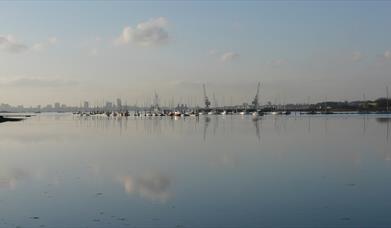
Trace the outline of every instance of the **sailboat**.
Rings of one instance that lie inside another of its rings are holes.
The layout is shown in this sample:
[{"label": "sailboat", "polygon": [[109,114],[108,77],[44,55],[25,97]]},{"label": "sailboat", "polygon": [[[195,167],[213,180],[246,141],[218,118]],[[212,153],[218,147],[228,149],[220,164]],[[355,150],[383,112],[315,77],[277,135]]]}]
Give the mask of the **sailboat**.
[{"label": "sailboat", "polygon": [[255,96],[253,101],[252,102],[253,105],[255,110],[254,111],[253,113],[252,111],[252,116],[254,117],[263,116],[263,112],[260,110],[259,109],[259,96],[260,86],[260,82],[258,82],[256,95]]}]

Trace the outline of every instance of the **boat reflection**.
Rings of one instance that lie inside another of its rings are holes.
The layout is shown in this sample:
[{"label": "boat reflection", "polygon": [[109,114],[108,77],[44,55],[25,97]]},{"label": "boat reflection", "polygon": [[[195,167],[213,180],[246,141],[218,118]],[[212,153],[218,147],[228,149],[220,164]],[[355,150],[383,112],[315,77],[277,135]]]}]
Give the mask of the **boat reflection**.
[{"label": "boat reflection", "polygon": [[204,120],[203,136],[203,140],[206,141],[207,134],[207,130],[210,122],[211,121],[210,117],[205,117]]},{"label": "boat reflection", "polygon": [[391,117],[378,117],[380,118],[376,118],[376,121],[380,123],[387,123],[391,122]]},{"label": "boat reflection", "polygon": [[262,119],[258,117],[257,118],[253,118],[253,122],[256,129],[256,135],[259,143],[260,141],[261,143],[260,128],[260,127]]},{"label": "boat reflection", "polygon": [[[389,141],[390,129],[391,118],[389,117],[382,117],[380,118],[376,118],[376,120],[378,123],[385,124],[386,128],[386,134],[385,132],[387,142]],[[391,158],[390,159],[391,161]]]}]

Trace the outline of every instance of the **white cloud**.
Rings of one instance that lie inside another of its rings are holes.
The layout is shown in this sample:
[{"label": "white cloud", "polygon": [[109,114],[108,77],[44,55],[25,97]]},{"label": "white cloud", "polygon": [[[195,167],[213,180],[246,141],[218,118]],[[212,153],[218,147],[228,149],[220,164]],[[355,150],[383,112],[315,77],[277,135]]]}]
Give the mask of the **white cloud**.
[{"label": "white cloud", "polygon": [[391,59],[391,50],[386,50],[383,54],[379,54],[377,55],[377,59],[376,63],[379,65],[387,64]]},{"label": "white cloud", "polygon": [[169,35],[167,30],[168,22],[167,18],[161,17],[157,17],[159,18],[154,18],[140,23],[134,28],[128,26],[123,29],[122,33],[119,38],[114,42],[117,44],[124,44],[133,43],[142,46],[155,46],[165,44],[169,41]]},{"label": "white cloud", "polygon": [[220,57],[220,60],[223,62],[229,62],[239,59],[240,55],[239,54],[235,52],[230,51],[228,52],[223,53]]},{"label": "white cloud", "polygon": [[28,50],[28,47],[25,45],[19,42],[11,35],[0,35],[0,49],[10,53],[19,53]]},{"label": "white cloud", "polygon": [[58,39],[55,37],[51,37],[47,39],[47,41],[34,44],[31,48],[32,50],[37,51],[41,51],[45,50],[50,47],[54,45],[58,42]]},{"label": "white cloud", "polygon": [[56,37],[51,37],[46,40],[48,41],[37,43],[31,46],[24,44],[15,39],[14,36],[10,35],[0,35],[0,50],[2,50],[11,53],[20,53],[26,51],[32,50],[33,51],[40,51],[44,50],[58,42]]},{"label": "white cloud", "polygon": [[384,53],[383,57],[385,58],[383,59],[388,59],[386,60],[391,59],[391,50],[386,50]]},{"label": "white cloud", "polygon": [[49,37],[48,40],[49,44],[54,44],[58,42],[58,41],[57,37]]},{"label": "white cloud", "polygon": [[351,58],[353,62],[357,62],[361,61],[364,57],[364,56],[361,52],[357,51],[355,51],[354,53],[353,51]]}]

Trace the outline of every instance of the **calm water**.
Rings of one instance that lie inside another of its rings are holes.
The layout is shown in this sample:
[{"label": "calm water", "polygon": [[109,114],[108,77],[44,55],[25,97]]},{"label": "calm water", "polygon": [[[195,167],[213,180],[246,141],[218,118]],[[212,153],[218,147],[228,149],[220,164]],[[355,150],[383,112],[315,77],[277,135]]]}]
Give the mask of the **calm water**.
[{"label": "calm water", "polygon": [[230,116],[222,117],[174,119],[167,118],[114,120],[81,118],[70,115],[42,115],[21,122],[0,124],[0,227],[215,227],[324,227],[391,226],[391,119],[356,115],[266,117],[254,122],[250,117]]}]

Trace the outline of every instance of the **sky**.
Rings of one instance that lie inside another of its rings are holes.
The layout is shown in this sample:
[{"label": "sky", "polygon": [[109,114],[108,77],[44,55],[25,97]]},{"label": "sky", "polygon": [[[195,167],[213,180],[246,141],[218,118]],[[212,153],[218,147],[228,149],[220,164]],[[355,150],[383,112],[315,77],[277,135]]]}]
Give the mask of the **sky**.
[{"label": "sky", "polygon": [[268,101],[281,104],[315,102],[327,100],[343,100],[374,99],[385,96],[386,86],[391,86],[391,2],[385,1],[171,1],[135,1],[8,1],[0,1],[0,103],[19,104],[30,106],[59,102],[71,105],[78,105],[87,99],[93,106],[120,98],[129,105],[151,103],[154,92],[158,93],[162,104],[174,103],[203,104],[202,84],[205,83],[210,100],[216,100],[219,105],[224,105],[251,102],[255,94],[257,83],[261,83],[260,102],[264,103]]}]

